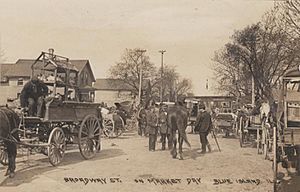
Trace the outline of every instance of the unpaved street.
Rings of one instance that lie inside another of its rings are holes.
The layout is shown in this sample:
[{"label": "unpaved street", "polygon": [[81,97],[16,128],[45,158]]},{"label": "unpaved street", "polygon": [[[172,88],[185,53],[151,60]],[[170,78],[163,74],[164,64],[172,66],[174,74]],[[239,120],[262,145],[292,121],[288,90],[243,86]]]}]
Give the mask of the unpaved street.
[{"label": "unpaved street", "polygon": [[198,135],[187,134],[192,145],[192,149],[184,148],[184,160],[172,159],[168,151],[160,151],[160,143],[156,143],[159,149],[153,153],[148,151],[148,138],[138,136],[135,132],[129,132],[116,139],[103,139],[103,150],[90,160],[83,160],[78,150],[75,146],[68,147],[72,149],[67,152],[60,167],[53,167],[48,163],[48,159],[44,156],[40,154],[32,155],[27,160],[27,156],[18,156],[17,171],[14,179],[10,179],[3,176],[4,170],[2,167],[0,179],[1,184],[0,191],[16,191],[20,192],[25,191],[42,191],[47,192],[60,191],[58,192],[70,191],[74,192],[81,191],[138,191],[161,191],[165,192],[170,191],[262,191],[260,192],[272,191],[272,184],[268,181],[272,179],[272,174],[271,161],[264,160],[262,156],[256,154],[256,148],[240,148],[237,139],[218,137],[222,152],[218,152],[215,143],[209,135],[210,142],[214,148],[213,152],[203,155],[198,154],[199,144],[199,140]]}]

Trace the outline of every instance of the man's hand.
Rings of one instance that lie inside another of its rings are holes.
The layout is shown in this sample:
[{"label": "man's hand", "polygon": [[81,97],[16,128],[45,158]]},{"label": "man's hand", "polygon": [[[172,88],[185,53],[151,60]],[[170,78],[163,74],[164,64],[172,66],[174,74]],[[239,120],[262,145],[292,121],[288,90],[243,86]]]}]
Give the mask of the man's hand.
[{"label": "man's hand", "polygon": [[27,107],[23,107],[22,109],[21,107],[21,112],[26,112],[30,109]]}]

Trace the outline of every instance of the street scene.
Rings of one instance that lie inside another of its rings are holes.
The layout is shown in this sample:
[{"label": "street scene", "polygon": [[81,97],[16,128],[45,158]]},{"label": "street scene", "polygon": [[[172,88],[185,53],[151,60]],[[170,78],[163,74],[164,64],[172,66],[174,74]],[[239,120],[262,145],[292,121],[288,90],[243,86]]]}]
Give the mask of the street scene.
[{"label": "street scene", "polygon": [[[20,152],[20,155],[17,159],[17,173],[13,180],[1,175],[1,185],[5,191],[31,191],[33,186],[41,191],[142,191],[203,191],[272,191],[272,166],[270,161],[265,161],[261,155],[257,155],[255,148],[240,148],[238,140],[234,139],[217,138],[223,151],[219,152],[216,145],[211,137],[208,138],[214,150],[210,153],[205,155],[197,153],[199,149],[199,135],[188,135],[193,148],[189,149],[184,146],[184,160],[172,159],[168,151],[161,151],[161,143],[157,143],[158,150],[153,153],[149,153],[148,148],[148,141],[146,137],[140,137],[133,131],[129,131],[116,139],[103,139],[102,143],[103,149],[93,159],[86,161],[83,160],[75,146],[70,146],[65,155],[64,160],[59,167],[50,166],[47,157],[41,154],[35,154],[28,157]],[[90,179],[89,181],[74,181],[81,178],[86,179]],[[91,179],[102,179],[101,181],[91,181]]]},{"label": "street scene", "polygon": [[205,0],[198,2],[191,0],[174,2],[170,0],[155,2],[148,0],[137,2],[133,0],[99,1],[32,1],[24,2],[0,0],[0,134],[0,191],[110,191],[245,191],[300,192],[300,0],[277,1]]}]

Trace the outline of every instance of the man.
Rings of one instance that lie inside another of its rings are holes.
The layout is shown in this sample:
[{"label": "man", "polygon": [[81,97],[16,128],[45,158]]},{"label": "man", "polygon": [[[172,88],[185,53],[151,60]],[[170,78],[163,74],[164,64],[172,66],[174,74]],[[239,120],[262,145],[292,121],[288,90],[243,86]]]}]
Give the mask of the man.
[{"label": "man", "polygon": [[161,138],[162,148],[162,150],[165,150],[166,148],[166,139],[168,139],[168,149],[171,149],[172,142],[170,137],[171,131],[171,129],[167,127],[167,113],[164,107],[162,105],[160,110],[159,117],[159,122]]},{"label": "man", "polygon": [[143,136],[143,135],[146,136],[146,131],[145,133],[147,124],[146,116],[146,112],[145,109],[141,106],[139,110],[137,115],[138,125],[138,135]]},{"label": "man", "polygon": [[120,103],[115,103],[116,108],[116,112],[122,119],[124,123],[124,124],[126,128],[126,120],[128,116],[127,111],[124,109],[123,108]]},{"label": "man", "polygon": [[158,128],[158,119],[157,115],[155,111],[155,106],[150,106],[149,111],[147,115],[147,125],[149,137],[149,151],[155,151],[155,147],[157,138]]},{"label": "man", "polygon": [[31,116],[35,116],[42,117],[43,110],[44,98],[48,93],[48,87],[41,81],[35,76],[30,80],[30,81],[25,84],[22,90],[20,95],[20,99],[21,107],[28,107],[28,115]]},{"label": "man", "polygon": [[199,109],[200,113],[198,115],[196,120],[195,129],[199,131],[201,146],[202,150],[201,152],[202,154],[206,153],[206,147],[208,147],[209,152],[211,152],[211,148],[209,143],[207,137],[210,131],[211,131],[212,125],[211,115],[205,110],[205,106],[206,105],[202,104],[200,106],[199,104]]}]

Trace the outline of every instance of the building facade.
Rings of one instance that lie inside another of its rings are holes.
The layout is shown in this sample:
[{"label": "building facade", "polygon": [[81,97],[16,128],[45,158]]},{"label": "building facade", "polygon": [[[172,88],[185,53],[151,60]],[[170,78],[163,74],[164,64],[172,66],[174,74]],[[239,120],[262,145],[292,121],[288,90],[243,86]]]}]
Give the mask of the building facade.
[{"label": "building facade", "polygon": [[117,102],[122,103],[120,102],[129,101],[135,101],[136,97],[135,91],[134,88],[133,88],[122,81],[117,79],[96,79],[96,81],[94,85],[95,91],[95,102],[102,103],[102,102],[108,106],[112,106]]},{"label": "building facade", "polygon": [[[0,64],[0,72],[1,78],[0,87],[0,105],[5,105],[8,99],[14,99],[18,98],[23,87],[30,79],[32,74],[31,66],[36,61],[33,59],[19,59],[16,63],[10,64]],[[80,101],[94,101],[94,89],[92,86],[95,81],[95,77],[91,68],[89,60],[69,60],[79,71],[77,85],[80,93],[79,98]]]}]

